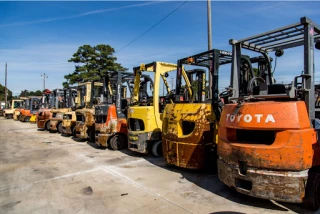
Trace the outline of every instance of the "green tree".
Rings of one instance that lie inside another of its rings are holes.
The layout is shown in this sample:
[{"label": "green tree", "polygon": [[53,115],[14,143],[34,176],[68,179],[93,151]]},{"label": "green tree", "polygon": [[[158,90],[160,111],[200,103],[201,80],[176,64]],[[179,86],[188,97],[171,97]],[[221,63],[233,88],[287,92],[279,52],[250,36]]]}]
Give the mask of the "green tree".
[{"label": "green tree", "polygon": [[[5,99],[5,86],[4,86],[0,84],[0,100],[4,101]],[[12,100],[12,91],[10,91],[7,87],[8,91],[8,92],[7,96],[8,94],[7,98],[8,102],[11,98]]]},{"label": "green tree", "polygon": [[24,90],[22,91],[21,92],[19,96],[23,97],[28,96],[42,96],[42,91],[41,90],[33,91]]},{"label": "green tree", "polygon": [[111,71],[125,71],[128,69],[121,66],[123,65],[116,62],[117,58],[113,55],[115,51],[110,45],[100,44],[95,46],[85,45],[79,47],[76,53],[74,53],[72,58],[67,61],[76,63],[74,72],[64,76],[67,81],[62,83],[63,87],[67,87],[70,85],[80,82],[84,82],[96,80],[100,80],[106,74]]}]

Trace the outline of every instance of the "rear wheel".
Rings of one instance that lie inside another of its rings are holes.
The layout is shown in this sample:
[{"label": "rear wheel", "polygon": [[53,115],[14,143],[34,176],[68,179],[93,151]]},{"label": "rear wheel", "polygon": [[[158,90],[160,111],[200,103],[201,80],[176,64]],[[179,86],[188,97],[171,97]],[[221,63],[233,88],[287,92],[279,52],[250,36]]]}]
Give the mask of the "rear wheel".
[{"label": "rear wheel", "polygon": [[110,147],[114,150],[120,150],[124,148],[127,144],[127,138],[121,135],[114,135],[110,140]]},{"label": "rear wheel", "polygon": [[48,131],[50,131],[50,121],[47,121],[45,125],[45,129]]},{"label": "rear wheel", "polygon": [[162,156],[162,145],[161,141],[157,141],[153,143],[152,148],[152,154],[157,157]]},{"label": "rear wheel", "polygon": [[89,137],[90,142],[94,143],[95,141],[95,136],[94,129],[90,128],[87,133],[88,135],[88,139]]},{"label": "rear wheel", "polygon": [[72,135],[75,139],[76,137],[76,127],[75,126],[71,128],[72,132]]},{"label": "rear wheel", "polygon": [[304,203],[305,207],[311,210],[318,210],[320,207],[320,172],[314,171],[313,172],[312,169],[309,172],[307,183],[306,191],[305,196],[303,203]]},{"label": "rear wheel", "polygon": [[58,132],[62,134],[63,132],[62,123],[61,122],[59,123],[57,128]]}]

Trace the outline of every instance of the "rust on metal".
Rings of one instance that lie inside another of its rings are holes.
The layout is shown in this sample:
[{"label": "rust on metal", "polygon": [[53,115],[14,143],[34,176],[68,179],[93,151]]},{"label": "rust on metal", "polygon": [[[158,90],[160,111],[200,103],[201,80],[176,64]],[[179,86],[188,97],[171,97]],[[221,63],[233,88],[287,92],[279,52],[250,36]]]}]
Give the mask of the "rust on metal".
[{"label": "rust on metal", "polygon": [[76,127],[75,125],[76,133],[76,137],[85,139],[89,137],[88,132],[90,130],[88,129],[93,127],[95,123],[94,113],[94,109],[79,109],[81,110],[76,110],[76,115],[82,115],[83,118],[84,116],[84,122],[82,121],[76,121]]},{"label": "rust on metal", "polygon": [[241,107],[237,109],[237,104],[228,104],[224,106],[219,125],[219,130],[218,153],[220,159],[218,163],[219,169],[218,173],[221,181],[227,185],[234,188],[239,192],[256,197],[286,202],[301,203],[305,195],[305,189],[308,176],[308,170],[315,164],[315,149],[318,145],[315,130],[310,126],[308,114],[304,102],[300,101],[283,102],[277,101],[260,101],[252,103],[244,103]]},{"label": "rust on metal", "polygon": [[72,112],[68,112],[64,114],[64,119],[63,117],[62,124],[63,134],[65,134],[72,135],[73,133],[73,128],[75,127],[76,123],[76,118],[75,113],[73,110]]},{"label": "rust on metal", "polygon": [[163,153],[166,161],[169,163],[180,167],[194,169],[204,169],[210,157],[208,156],[214,156],[216,147],[216,134],[214,130],[215,123],[215,117],[210,104],[168,104],[163,115],[163,126],[162,139]]},{"label": "rust on metal", "polygon": [[302,202],[305,195],[305,189],[306,183],[308,176],[308,170],[300,171],[297,172],[293,171],[279,171],[265,170],[254,168],[240,169],[242,168],[234,164],[229,164],[220,159],[218,162],[218,171],[219,179],[228,186],[235,188],[238,192],[249,195],[254,197],[285,202],[300,203]]},{"label": "rust on metal", "polygon": [[49,121],[52,116],[51,109],[40,109],[40,111],[38,111],[38,114],[36,119],[37,127],[41,129],[45,128],[46,122]]}]

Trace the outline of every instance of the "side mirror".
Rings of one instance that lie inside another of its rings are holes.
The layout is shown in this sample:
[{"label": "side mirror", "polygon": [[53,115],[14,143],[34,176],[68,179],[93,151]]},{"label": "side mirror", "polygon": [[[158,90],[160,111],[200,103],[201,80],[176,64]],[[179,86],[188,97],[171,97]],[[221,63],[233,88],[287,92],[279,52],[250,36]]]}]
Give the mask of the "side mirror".
[{"label": "side mirror", "polygon": [[320,50],[320,38],[315,44],[315,48],[318,50]]}]

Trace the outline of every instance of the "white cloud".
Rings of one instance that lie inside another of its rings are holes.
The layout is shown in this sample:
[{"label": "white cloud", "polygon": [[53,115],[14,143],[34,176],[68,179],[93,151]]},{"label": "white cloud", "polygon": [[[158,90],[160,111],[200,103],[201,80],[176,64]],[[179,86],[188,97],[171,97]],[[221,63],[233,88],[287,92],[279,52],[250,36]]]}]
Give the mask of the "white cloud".
[{"label": "white cloud", "polygon": [[98,10],[90,11],[78,14],[67,16],[59,17],[55,17],[43,19],[31,20],[32,21],[17,22],[4,24],[0,24],[0,28],[11,27],[18,26],[22,26],[34,24],[44,23],[48,22],[64,20],[68,19],[72,19],[81,17],[91,15],[102,13],[110,12],[112,11],[116,11],[129,8],[146,6],[148,5],[160,3],[162,2],[145,2],[147,3],[143,3],[130,5],[114,8],[111,8]]}]

